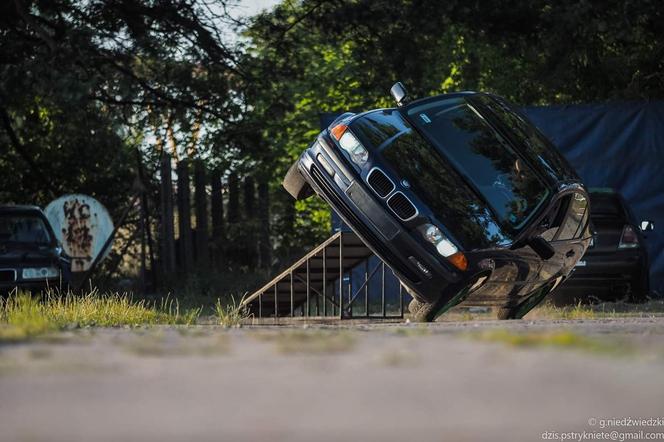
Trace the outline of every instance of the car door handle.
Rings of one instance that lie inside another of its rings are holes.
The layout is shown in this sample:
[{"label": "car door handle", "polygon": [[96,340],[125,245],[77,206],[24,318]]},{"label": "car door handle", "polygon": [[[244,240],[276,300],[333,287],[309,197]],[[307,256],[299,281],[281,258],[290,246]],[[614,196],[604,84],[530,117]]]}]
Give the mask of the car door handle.
[{"label": "car door handle", "polygon": [[565,256],[568,258],[570,258],[574,256],[575,255],[575,251],[574,250],[571,250],[567,251],[567,252]]}]

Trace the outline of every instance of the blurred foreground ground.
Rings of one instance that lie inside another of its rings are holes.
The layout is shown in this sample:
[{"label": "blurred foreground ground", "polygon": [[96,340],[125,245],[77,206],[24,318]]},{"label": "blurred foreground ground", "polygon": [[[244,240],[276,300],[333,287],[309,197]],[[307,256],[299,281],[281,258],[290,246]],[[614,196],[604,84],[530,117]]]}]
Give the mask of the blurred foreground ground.
[{"label": "blurred foreground ground", "polygon": [[[599,419],[663,416],[664,404],[664,317],[588,319],[584,320],[480,321],[441,322],[429,325],[392,324],[224,329],[215,326],[77,330],[28,343],[0,345],[0,441],[339,441],[541,440],[544,432],[600,431]],[[663,426],[639,429],[664,433]],[[603,431],[628,429],[611,427]]]}]

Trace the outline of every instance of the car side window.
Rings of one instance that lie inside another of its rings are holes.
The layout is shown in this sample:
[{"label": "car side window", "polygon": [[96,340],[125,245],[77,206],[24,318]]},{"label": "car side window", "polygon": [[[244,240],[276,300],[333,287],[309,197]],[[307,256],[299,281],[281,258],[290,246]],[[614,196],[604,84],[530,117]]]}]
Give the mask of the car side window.
[{"label": "car side window", "polygon": [[567,214],[558,234],[557,240],[567,240],[577,238],[579,238],[583,233],[584,228],[587,222],[588,216],[587,212],[588,206],[587,198],[583,194],[575,193],[572,196]]}]

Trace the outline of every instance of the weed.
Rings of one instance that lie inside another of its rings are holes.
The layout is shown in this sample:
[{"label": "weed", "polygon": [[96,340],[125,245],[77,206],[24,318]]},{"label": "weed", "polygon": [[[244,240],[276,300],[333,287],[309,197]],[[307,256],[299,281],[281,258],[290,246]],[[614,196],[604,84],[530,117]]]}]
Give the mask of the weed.
[{"label": "weed", "polygon": [[652,300],[648,302],[636,304],[632,303],[618,302],[614,303],[584,304],[579,303],[575,305],[559,307],[546,303],[532,310],[526,317],[528,319],[556,319],[579,320],[627,317],[642,317],[661,316],[664,311],[664,301],[660,300]]},{"label": "weed", "polygon": [[246,307],[242,305],[243,297],[240,302],[236,302],[235,297],[231,295],[231,301],[225,304],[218,298],[215,307],[215,311],[219,325],[226,327],[233,327],[240,326],[242,322],[249,318],[249,313]]},{"label": "weed", "polygon": [[128,293],[101,294],[98,290],[93,289],[85,295],[79,295],[50,291],[41,297],[34,297],[26,293],[13,292],[7,299],[0,299],[0,341],[12,341],[21,340],[55,331],[82,327],[99,326],[107,327],[164,324],[182,324],[187,325],[195,323],[200,313],[200,309],[191,309],[181,313],[177,301],[164,300],[160,306],[144,301],[134,301]]}]

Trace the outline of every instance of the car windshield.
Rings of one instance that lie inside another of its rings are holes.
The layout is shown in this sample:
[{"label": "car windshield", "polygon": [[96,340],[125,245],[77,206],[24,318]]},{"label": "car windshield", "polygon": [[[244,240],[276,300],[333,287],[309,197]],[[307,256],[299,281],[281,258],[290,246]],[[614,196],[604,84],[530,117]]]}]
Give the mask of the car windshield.
[{"label": "car windshield", "polygon": [[50,241],[50,235],[41,217],[30,215],[0,214],[0,244],[11,243],[32,244],[39,245],[48,244]]},{"label": "car windshield", "polygon": [[498,119],[499,123],[509,130],[510,135],[524,148],[526,154],[544,166],[549,174],[558,180],[573,180],[578,178],[567,162],[543,135],[516,110],[511,107],[505,102],[497,97],[480,94],[473,97],[473,102],[476,102]]},{"label": "car windshield", "polygon": [[441,155],[449,161],[470,183],[482,196],[502,222],[513,229],[520,229],[538,207],[545,201],[550,193],[535,173],[496,131],[462,98],[454,98],[431,101],[409,109],[407,113],[413,123],[432,142],[431,163],[435,163],[434,157]]}]

